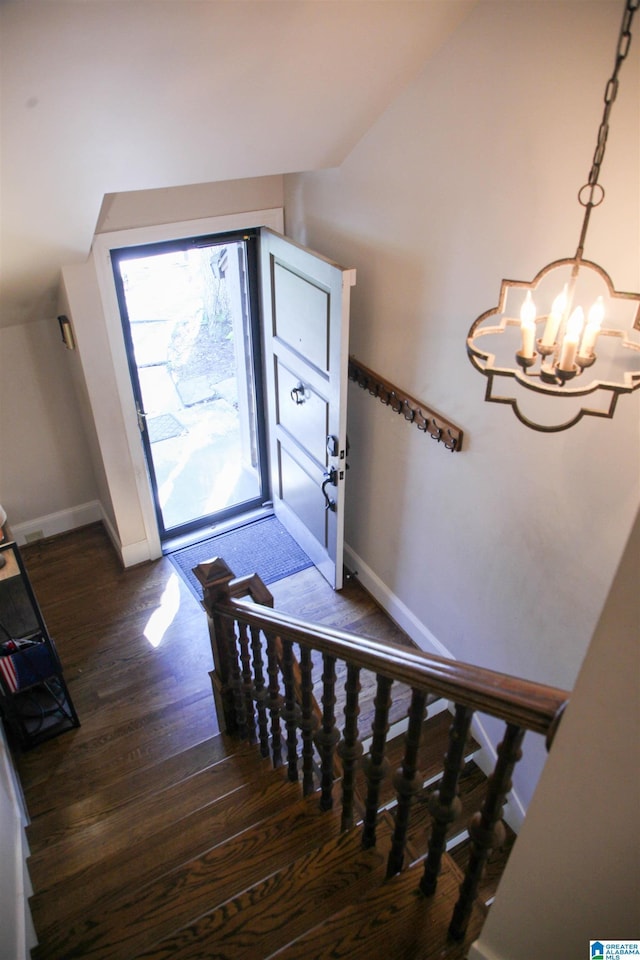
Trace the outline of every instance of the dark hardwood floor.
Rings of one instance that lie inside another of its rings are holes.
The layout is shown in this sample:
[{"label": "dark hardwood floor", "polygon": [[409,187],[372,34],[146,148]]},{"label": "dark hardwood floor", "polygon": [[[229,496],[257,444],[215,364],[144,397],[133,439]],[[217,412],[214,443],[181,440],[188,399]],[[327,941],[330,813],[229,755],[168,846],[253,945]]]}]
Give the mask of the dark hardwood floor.
[{"label": "dark hardwood floor", "polygon": [[[485,911],[476,906],[466,942],[445,945],[448,920],[462,875],[448,856],[437,898],[426,906],[415,896],[426,846],[426,795],[416,806],[408,837],[413,866],[386,885],[383,866],[391,828],[388,812],[380,815],[380,850],[361,851],[358,831],[340,835],[340,808],[323,814],[315,795],[301,799],[299,789],[259,757],[257,748],[219,734],[209,677],[212,661],[205,613],[167,558],[124,571],[101,524],[25,547],[24,560],[49,629],[56,642],[81,726],[16,757],[28,812],[29,869],[35,893],[29,901],[39,940],[32,960],[169,960],[201,960],[214,956],[253,960],[268,956],[302,935],[285,955],[333,957],[333,941],[353,920],[353,955],[371,960],[389,956],[388,943],[404,944],[395,954],[411,960],[459,959],[480,928]],[[394,644],[413,645],[354,579],[336,595],[313,567],[270,586],[277,609]],[[449,713],[432,715],[418,758],[425,784],[438,774],[448,738]],[[472,763],[460,793],[471,817],[478,776]],[[404,737],[388,743],[389,770],[398,769],[404,749]],[[399,685],[393,707],[406,718],[405,688]],[[356,786],[361,808],[366,787],[360,773]],[[384,804],[393,798],[390,779],[380,797]],[[362,708],[360,730],[366,735],[367,709]],[[365,936],[362,918],[376,917]],[[385,931],[381,936],[378,918],[385,916]],[[343,856],[353,846],[355,859]]]},{"label": "dark hardwood floor", "polygon": [[[81,727],[20,756],[18,766],[30,815],[34,817],[55,806],[88,797],[107,780],[121,779],[125,788],[127,775],[177,754],[219,733],[209,678],[212,662],[206,619],[202,609],[167,557],[124,571],[103,527],[98,524],[22,548],[23,557],[47,625],[56,643],[68,686],[82,723]],[[277,608],[303,618],[351,630],[393,643],[412,644],[355,580],[349,580],[341,593],[334,593],[314,567],[269,586]]]}]

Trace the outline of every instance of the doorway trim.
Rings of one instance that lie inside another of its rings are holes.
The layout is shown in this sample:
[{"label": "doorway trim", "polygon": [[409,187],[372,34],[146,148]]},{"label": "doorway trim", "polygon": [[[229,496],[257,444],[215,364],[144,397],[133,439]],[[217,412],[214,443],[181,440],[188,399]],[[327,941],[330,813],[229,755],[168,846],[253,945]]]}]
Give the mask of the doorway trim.
[{"label": "doorway trim", "polygon": [[162,556],[162,547],[142,441],[138,427],[134,396],[129,371],[125,343],[112,268],[110,252],[113,248],[139,245],[193,236],[214,234],[265,226],[282,233],[284,227],[284,208],[271,209],[148,226],[95,235],[92,252],[116,384],[118,402],[123,420],[132,473],[131,483],[137,494],[146,540],[142,543],[137,543],[135,552],[129,556],[121,555],[125,566]]}]

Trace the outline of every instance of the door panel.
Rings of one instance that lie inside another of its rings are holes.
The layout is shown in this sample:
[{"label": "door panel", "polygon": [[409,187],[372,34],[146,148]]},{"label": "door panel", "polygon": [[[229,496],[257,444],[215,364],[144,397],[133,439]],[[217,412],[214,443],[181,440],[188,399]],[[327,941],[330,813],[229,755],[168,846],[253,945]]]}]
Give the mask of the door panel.
[{"label": "door panel", "polygon": [[289,509],[294,513],[296,517],[312,534],[318,543],[327,546],[328,526],[326,512],[321,500],[317,496],[317,476],[307,471],[302,464],[295,459],[286,448],[280,445],[279,449],[280,461],[280,495]]},{"label": "door panel", "polygon": [[278,311],[274,313],[274,335],[285,345],[296,352],[308,364],[315,367],[321,372],[327,374],[329,369],[330,332],[329,327],[329,293],[318,286],[312,278],[305,278],[297,275],[276,261],[273,272],[273,298],[278,304]]},{"label": "door panel", "polygon": [[[275,380],[275,387],[277,403],[277,423],[297,442],[302,446],[306,446],[308,452],[321,469],[325,469],[327,460],[326,439],[328,432],[328,422],[329,406],[325,398],[319,395],[308,386],[304,386],[298,378],[281,363],[276,361]],[[296,400],[291,401],[297,390]]]},{"label": "door panel", "polygon": [[261,230],[261,276],[271,482],[275,513],[335,589],[341,589],[344,533],[344,486],[346,474],[346,415],[350,287],[355,283],[355,270],[346,269],[280,235],[265,229]]}]

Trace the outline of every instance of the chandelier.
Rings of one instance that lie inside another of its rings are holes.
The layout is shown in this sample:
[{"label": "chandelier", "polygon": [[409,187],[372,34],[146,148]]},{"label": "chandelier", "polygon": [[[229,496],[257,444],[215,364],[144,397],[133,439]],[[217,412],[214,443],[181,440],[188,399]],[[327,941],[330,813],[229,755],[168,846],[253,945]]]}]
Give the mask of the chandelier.
[{"label": "chandelier", "polygon": [[[626,0],[617,48],[614,71],[605,88],[603,115],[588,181],[578,192],[578,201],[585,211],[575,257],[555,261],[542,268],[531,282],[502,280],[498,305],[477,317],[467,336],[467,351],[472,364],[487,377],[485,400],[511,405],[518,419],[527,426],[543,432],[557,432],[573,426],[585,415],[612,418],[619,396],[640,388],[640,294],[616,292],[608,274],[597,264],[582,258],[591,213],[604,199],[604,190],[598,182],[609,130],[609,115],[619,87],[618,75],[631,43],[631,24],[640,0]],[[496,378],[507,378],[553,401],[535,401],[536,420],[522,410],[526,393],[516,397],[497,391]],[[589,396],[588,406],[582,399]]]}]

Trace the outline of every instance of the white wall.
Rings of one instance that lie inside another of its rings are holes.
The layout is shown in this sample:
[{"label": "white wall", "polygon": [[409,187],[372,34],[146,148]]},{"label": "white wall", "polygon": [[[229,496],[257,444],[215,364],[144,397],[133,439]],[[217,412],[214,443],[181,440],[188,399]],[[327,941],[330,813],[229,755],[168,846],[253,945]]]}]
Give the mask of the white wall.
[{"label": "white wall", "polygon": [[638,565],[640,561],[640,513],[601,617],[527,817],[508,864],[486,924],[470,956],[474,960],[529,960],[533,957],[546,957],[550,960],[584,960],[590,939],[637,939],[640,926],[640,834],[636,820],[640,806],[640,671],[638,667],[638,639],[640,628],[640,596],[638,592]]},{"label": "white wall", "polygon": [[104,520],[116,547],[128,553],[134,563],[149,559],[145,524],[136,493],[135,473],[128,444],[123,414],[117,401],[117,386],[93,259],[85,264],[73,264],[63,269],[63,290],[77,347],[74,358],[79,368],[77,379],[78,398],[85,402],[86,437],[90,438],[95,475],[99,478],[99,488]]},{"label": "white wall", "polygon": [[361,0],[357,3],[291,2],[276,0],[184,2],[180,0],[76,3],[68,0],[34,0],[28,3],[0,2],[1,98],[0,174],[3,203],[0,242],[0,326],[53,316],[57,297],[57,275],[61,264],[84,261],[104,194],[268,175],[338,164],[372,121],[417,72],[443,35],[454,28],[475,0],[415,2],[404,0]]},{"label": "white wall", "polygon": [[[3,198],[0,246],[0,328],[42,322],[42,327],[0,333],[0,450],[0,497],[17,527],[54,516],[46,531],[62,522],[58,514],[93,501],[97,490],[88,471],[85,440],[76,437],[75,396],[55,335],[60,269],[63,264],[82,265],[86,259],[99,215],[101,231],[281,205],[261,198],[267,178],[277,191],[281,173],[338,163],[376,116],[420,70],[426,58],[477,0],[440,0],[426,4],[394,0],[341,4],[253,0],[240,4],[217,0],[186,4],[182,0],[78,3],[61,0],[37,0],[29,3],[0,3],[0,192]],[[248,206],[230,206],[240,193],[254,192]],[[246,178],[241,188],[226,186],[230,178]]]},{"label": "white wall", "polygon": [[23,326],[0,327],[0,497],[15,535],[25,522],[67,512],[95,499],[97,490],[89,448],[86,441],[78,399],[73,387],[73,354],[63,346],[56,318],[49,321],[39,321]]},{"label": "white wall", "polygon": [[[640,465],[639,393],[621,399],[614,421],[585,420],[568,432],[545,436],[523,427],[506,407],[483,402],[485,382],[466,359],[465,338],[473,319],[497,302],[501,278],[530,280],[546,262],[575,253],[582,213],[575,197],[589,170],[620,24],[621,8],[611,3],[481,2],[405,93],[387,110],[338,169],[286,177],[287,233],[359,271],[353,295],[351,350],[360,360],[456,421],[467,432],[463,453],[449,454],[354,385],[350,394],[349,432],[351,447],[347,500],[347,540],[355,555],[455,657],[571,689],[598,618],[638,506]],[[602,174],[608,197],[593,217],[585,253],[607,269],[619,290],[640,289],[638,44],[624,66]],[[533,737],[517,782],[523,802],[528,803],[544,753]]]}]

